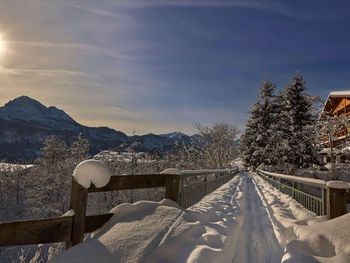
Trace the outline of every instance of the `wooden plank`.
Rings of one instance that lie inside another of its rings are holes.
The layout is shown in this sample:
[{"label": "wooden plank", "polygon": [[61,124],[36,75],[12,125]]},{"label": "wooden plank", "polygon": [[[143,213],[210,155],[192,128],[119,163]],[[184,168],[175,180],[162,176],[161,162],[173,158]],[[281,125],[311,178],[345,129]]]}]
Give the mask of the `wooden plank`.
[{"label": "wooden plank", "polygon": [[0,247],[4,246],[25,245],[43,243],[65,242],[69,240],[71,236],[72,217],[58,217],[60,218],[41,219],[25,221],[20,221],[0,224]]},{"label": "wooden plank", "polygon": [[89,188],[89,192],[103,192],[120,190],[137,189],[145,188],[164,187],[165,185],[165,174],[148,174],[146,175],[138,175],[116,176],[112,176],[110,181],[105,187],[99,188],[92,186]]},{"label": "wooden plank", "polygon": [[69,242],[67,242],[66,247],[68,248],[82,242],[84,237],[85,224],[86,210],[87,206],[88,190],[84,188],[73,179],[72,182],[71,196],[70,205],[70,209],[74,209],[74,215],[73,219],[71,237]]},{"label": "wooden plank", "polygon": [[85,220],[85,233],[90,233],[96,230],[105,224],[114,214],[110,213],[108,214],[107,214],[87,216]]}]

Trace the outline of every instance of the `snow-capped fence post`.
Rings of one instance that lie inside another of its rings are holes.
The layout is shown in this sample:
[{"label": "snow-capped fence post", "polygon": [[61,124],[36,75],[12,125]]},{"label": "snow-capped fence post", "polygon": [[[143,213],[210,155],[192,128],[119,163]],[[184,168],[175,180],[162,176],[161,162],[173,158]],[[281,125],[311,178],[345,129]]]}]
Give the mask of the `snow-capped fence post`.
[{"label": "snow-capped fence post", "polygon": [[93,184],[96,188],[100,188],[105,186],[110,182],[111,174],[107,167],[99,161],[91,159],[92,160],[86,160],[78,164],[73,173],[73,176],[71,192],[70,209],[74,211],[73,221],[72,222],[71,237],[70,241],[67,242],[66,247],[68,248],[82,242],[84,237],[86,216],[87,202],[89,187]]},{"label": "snow-capped fence post", "polygon": [[343,215],[347,213],[347,197],[350,186],[348,183],[340,181],[330,181],[328,182],[327,183],[327,217],[328,219],[332,219]]}]

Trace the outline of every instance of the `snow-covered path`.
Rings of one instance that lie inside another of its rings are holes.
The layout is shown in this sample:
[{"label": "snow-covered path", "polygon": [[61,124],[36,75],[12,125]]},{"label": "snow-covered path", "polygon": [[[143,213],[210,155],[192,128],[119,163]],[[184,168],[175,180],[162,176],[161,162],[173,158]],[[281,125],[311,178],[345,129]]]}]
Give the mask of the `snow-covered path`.
[{"label": "snow-covered path", "polygon": [[283,254],[283,249],[280,245],[275,235],[272,224],[264,204],[261,198],[257,188],[251,176],[243,173],[239,176],[241,176],[242,185],[244,189],[243,193],[242,204],[243,209],[241,215],[240,220],[242,220],[242,224],[235,236],[235,243],[233,249],[233,258],[232,262],[280,262]]},{"label": "snow-covered path", "polygon": [[182,262],[243,262],[255,262],[266,263],[281,262],[284,248],[280,246],[275,234],[274,230],[267,211],[252,177],[248,174],[242,172],[232,180],[204,198],[198,203],[183,212],[182,216],[179,217],[161,244],[150,257],[148,262],[165,262],[169,263]]}]

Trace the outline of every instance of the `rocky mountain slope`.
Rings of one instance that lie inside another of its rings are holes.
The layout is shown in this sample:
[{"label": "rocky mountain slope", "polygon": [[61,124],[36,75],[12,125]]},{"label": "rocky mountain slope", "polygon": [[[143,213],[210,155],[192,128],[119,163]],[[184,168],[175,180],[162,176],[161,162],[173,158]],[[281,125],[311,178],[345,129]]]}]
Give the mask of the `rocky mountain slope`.
[{"label": "rocky mountain slope", "polygon": [[165,152],[170,151],[179,143],[191,143],[191,137],[181,133],[172,133],[160,135],[150,134],[139,136],[138,135],[129,137],[122,132],[106,127],[88,127],[80,124],[63,111],[53,106],[47,107],[38,101],[26,96],[21,96],[5,104],[0,110],[0,159],[8,161],[31,161],[39,156],[41,148],[45,139],[50,135],[54,135],[69,143],[79,134],[90,141],[90,150],[91,154],[95,154],[100,151],[109,149],[116,150],[127,150],[131,148],[137,151],[142,151],[146,152],[151,151]]}]

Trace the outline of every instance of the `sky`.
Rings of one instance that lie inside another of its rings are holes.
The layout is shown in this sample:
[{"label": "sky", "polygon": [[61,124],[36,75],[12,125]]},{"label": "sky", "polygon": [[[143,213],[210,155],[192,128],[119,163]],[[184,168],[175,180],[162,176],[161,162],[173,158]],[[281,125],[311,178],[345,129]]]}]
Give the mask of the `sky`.
[{"label": "sky", "polygon": [[219,122],[233,123],[243,129],[251,106],[257,98],[257,91],[263,79],[267,78],[276,84],[278,89],[282,89],[296,72],[304,76],[309,94],[325,99],[331,90],[350,90],[350,1],[296,0],[292,1],[206,0],[86,0],[79,1],[57,0],[1,0],[0,5],[0,95],[0,105],[21,95],[26,95],[38,100],[48,106],[53,105],[65,111],[80,123],[90,126],[107,126],[130,134],[163,133],[173,131],[195,133],[195,123],[209,125]]}]

